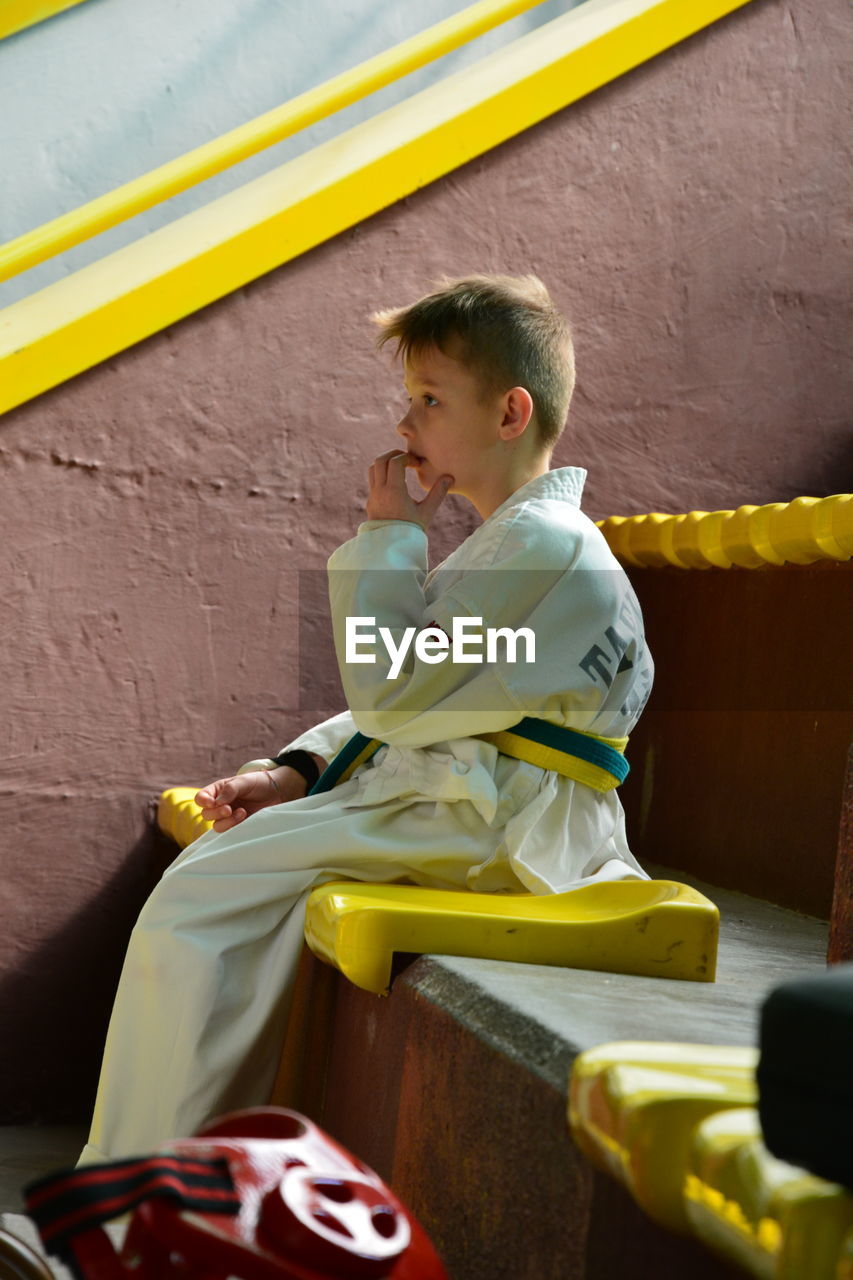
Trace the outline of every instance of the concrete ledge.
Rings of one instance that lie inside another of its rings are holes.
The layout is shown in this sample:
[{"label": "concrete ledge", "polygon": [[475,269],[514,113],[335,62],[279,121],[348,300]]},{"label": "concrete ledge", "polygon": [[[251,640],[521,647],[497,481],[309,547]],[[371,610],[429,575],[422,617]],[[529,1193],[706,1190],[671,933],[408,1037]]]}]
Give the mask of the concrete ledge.
[{"label": "concrete ledge", "polygon": [[691,1241],[668,1234],[644,1218],[619,1185],[594,1171],[572,1144],[566,1118],[567,1079],[576,1053],[606,1040],[649,1039],[741,1044],[755,1043],[758,1007],[767,991],[785,977],[824,966],[827,926],[823,922],[695,882],[722,910],[718,983],[709,985],[468,959],[421,957],[398,975],[388,1000],[363,993],[307,955],[277,1101],[302,1108],[385,1177],[421,1219],[442,1252],[453,1280],[580,1280],[688,1275],[694,1280],[738,1274]]},{"label": "concrete ledge", "polygon": [[[581,970],[570,970],[448,957],[431,957],[429,969],[418,976],[419,991],[459,1017],[474,1032],[508,1054],[520,1055],[527,1066],[556,1087],[564,1088],[576,1054],[613,1038],[636,1040],[677,1040],[695,1043],[755,1045],[759,1005],[771,988],[791,975],[825,967],[827,923],[730,891],[718,889],[679,873],[650,868],[654,875],[679,876],[715,901],[722,912],[717,980],[714,984],[698,984]],[[547,1041],[548,1055],[541,1058],[535,1049]]]}]

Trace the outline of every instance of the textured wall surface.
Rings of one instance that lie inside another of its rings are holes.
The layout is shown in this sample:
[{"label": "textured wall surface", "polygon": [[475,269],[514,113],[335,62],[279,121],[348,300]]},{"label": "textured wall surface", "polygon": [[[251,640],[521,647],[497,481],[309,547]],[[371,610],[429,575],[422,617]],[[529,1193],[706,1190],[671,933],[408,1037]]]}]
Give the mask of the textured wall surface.
[{"label": "textured wall surface", "polygon": [[[339,707],[333,690],[299,699],[299,582],[311,600],[328,552],[354,532],[364,506],[367,461],[394,443],[393,424],[402,401],[396,372],[373,352],[368,313],[379,305],[408,301],[442,272],[536,270],[574,319],[580,381],[568,431],[554,458],[590,468],[585,508],[592,515],[723,507],[834,492],[851,486],[842,371],[842,24],[847,10],[840,0],[754,0],[747,8],[558,116],[323,247],[0,421],[4,610],[0,711],[7,747],[0,777],[3,848],[0,1020],[5,1039],[0,1096],[6,1117],[81,1115],[88,1106],[106,1015],[130,922],[168,854],[150,833],[152,799],[165,784],[208,781]],[[432,542],[436,558],[473,527],[476,517],[453,498],[439,513]],[[302,683],[314,664],[311,603],[304,607]]]}]

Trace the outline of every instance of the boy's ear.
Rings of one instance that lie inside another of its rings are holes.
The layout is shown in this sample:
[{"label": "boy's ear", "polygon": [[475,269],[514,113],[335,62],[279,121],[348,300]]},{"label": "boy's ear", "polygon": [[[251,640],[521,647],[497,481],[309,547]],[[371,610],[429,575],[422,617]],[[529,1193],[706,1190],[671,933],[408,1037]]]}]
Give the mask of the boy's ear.
[{"label": "boy's ear", "polygon": [[533,403],[531,395],[524,387],[519,386],[513,388],[504,395],[504,412],[500,430],[501,437],[507,440],[516,438],[522,434],[530,421],[533,411]]}]

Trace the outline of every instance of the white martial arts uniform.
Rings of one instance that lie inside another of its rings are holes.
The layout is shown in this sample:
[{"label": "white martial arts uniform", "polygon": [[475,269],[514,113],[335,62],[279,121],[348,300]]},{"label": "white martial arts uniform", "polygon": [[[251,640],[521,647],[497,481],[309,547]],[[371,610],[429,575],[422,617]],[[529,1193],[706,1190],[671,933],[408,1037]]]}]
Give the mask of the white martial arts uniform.
[{"label": "white martial arts uniform", "polygon": [[[289,743],[331,759],[356,729],[387,744],[348,780],[330,791],[262,810],[226,834],[209,832],[181,853],[145,905],[131,939],[111,1022],[86,1162],[145,1151],[168,1137],[188,1135],[214,1114],[267,1101],[274,1077],[303,934],[304,900],[311,888],[335,877],[377,882],[404,879],[427,885],[489,891],[561,892],[597,879],[646,877],[627,846],[622,808],[614,791],[599,792],[548,770],[507,757],[472,734],[506,729],[527,716],[613,738],[628,735],[651,686],[652,666],[633,589],[596,528],[577,508],[586,472],[565,467],[538,477],[514,493],[436,570],[427,572],[427,534],[411,521],[367,521],[329,560],[330,599],[343,683],[352,710],[326,721]],[[426,664],[410,652],[397,678],[387,680],[390,658],[378,643],[375,665],[344,663],[345,618],[372,617],[398,639],[404,627],[436,625],[450,635],[454,617],[481,617],[487,627],[531,628],[535,636],[536,662],[526,663],[523,643],[513,664],[500,646],[497,662]]]}]

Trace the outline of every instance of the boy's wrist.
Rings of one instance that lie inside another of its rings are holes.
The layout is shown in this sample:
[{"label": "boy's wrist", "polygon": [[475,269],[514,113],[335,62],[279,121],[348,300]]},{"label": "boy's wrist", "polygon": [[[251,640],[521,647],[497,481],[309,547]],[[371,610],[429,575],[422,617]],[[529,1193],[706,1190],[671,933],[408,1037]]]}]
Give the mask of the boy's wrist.
[{"label": "boy's wrist", "polygon": [[315,758],[310,752],[300,749],[291,749],[279,753],[274,759],[276,765],[289,767],[301,775],[306,785],[306,794],[317,781],[321,771]]},{"label": "boy's wrist", "polygon": [[271,787],[271,791],[276,793],[281,802],[303,797],[307,794],[308,788],[304,778],[295,770],[286,765],[282,765],[266,771]]},{"label": "boy's wrist", "polygon": [[361,523],[358,527],[358,532],[367,531],[376,528],[380,528],[389,525],[402,523],[407,524],[411,524],[425,532],[424,526],[419,521],[403,517],[388,517],[386,518],[375,518],[369,519]]}]

